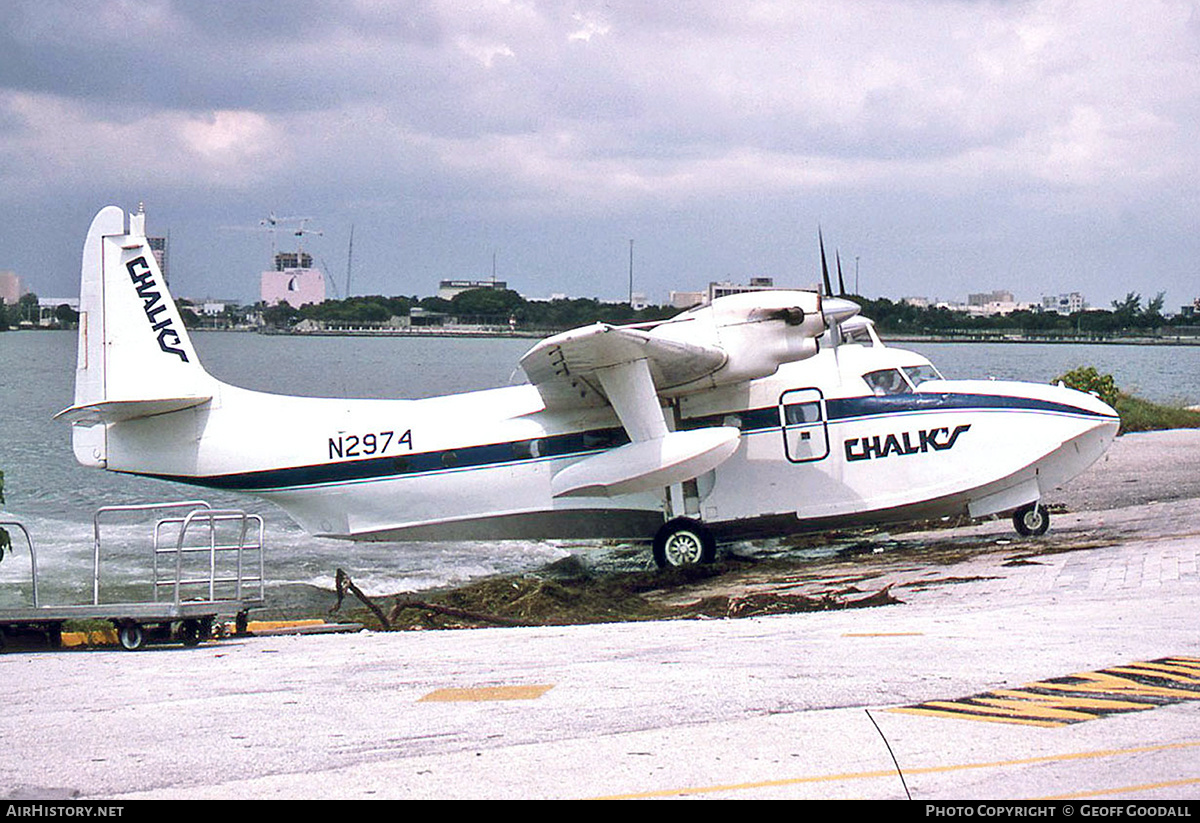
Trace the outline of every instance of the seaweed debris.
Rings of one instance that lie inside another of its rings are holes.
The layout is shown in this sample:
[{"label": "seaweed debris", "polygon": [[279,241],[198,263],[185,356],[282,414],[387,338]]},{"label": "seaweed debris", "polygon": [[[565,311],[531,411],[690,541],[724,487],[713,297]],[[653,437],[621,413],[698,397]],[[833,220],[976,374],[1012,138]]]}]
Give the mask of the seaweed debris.
[{"label": "seaweed debris", "polygon": [[339,599],[334,611],[342,606],[342,593],[350,592],[368,608],[354,612],[351,617],[371,628],[387,630],[470,628],[488,626],[544,626],[673,619],[735,618],[888,605],[901,602],[891,595],[889,586],[864,597],[847,597],[862,592],[852,587],[813,596],[773,591],[703,596],[682,604],[670,604],[650,596],[670,589],[676,599],[694,585],[698,587],[742,564],[731,563],[655,572],[591,574],[581,567],[549,567],[540,573],[492,577],[449,590],[425,594],[423,599],[403,594],[372,599],[358,590],[345,572],[338,569]]}]

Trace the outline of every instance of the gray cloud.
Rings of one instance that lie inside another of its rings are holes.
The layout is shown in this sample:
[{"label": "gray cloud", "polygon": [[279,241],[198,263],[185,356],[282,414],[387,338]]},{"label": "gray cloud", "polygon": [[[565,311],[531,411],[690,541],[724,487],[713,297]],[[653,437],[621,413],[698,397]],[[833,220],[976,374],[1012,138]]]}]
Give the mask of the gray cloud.
[{"label": "gray cloud", "polygon": [[49,225],[31,215],[87,212],[113,199],[130,208],[147,199],[152,223],[171,227],[176,273],[192,290],[250,298],[262,239],[219,232],[218,226],[255,224],[268,210],[310,212],[327,225],[324,254],[341,259],[343,237],[354,222],[362,289],[429,293],[439,278],[483,272],[497,246],[506,249],[510,281],[531,294],[594,291],[621,262],[630,237],[637,237],[643,286],[656,298],[718,278],[773,274],[788,282],[812,282],[812,235],[818,220],[873,272],[880,292],[948,297],[1005,286],[1030,300],[1045,292],[1082,289],[1100,305],[1126,292],[1168,289],[1172,306],[1194,296],[1200,31],[1191,2],[954,2],[948,0],[777,2],[401,2],[15,2],[0,8],[0,202],[9,218],[0,230],[0,268],[14,268],[42,291],[69,292],[85,222]]}]

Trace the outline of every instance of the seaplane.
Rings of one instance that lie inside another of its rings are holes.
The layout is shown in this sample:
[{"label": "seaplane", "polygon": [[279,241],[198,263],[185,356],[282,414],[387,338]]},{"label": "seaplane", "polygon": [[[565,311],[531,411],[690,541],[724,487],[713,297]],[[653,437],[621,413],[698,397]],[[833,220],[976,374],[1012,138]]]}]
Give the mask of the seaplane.
[{"label": "seaplane", "polygon": [[145,214],[108,206],[96,214],[84,243],[74,404],[59,415],[70,422],[74,455],[85,466],[254,495],[273,501],[313,535],[364,541],[437,541],[594,538],[645,541],[661,568],[712,562],[721,542],[951,515],[1011,515],[1021,535],[1041,535],[1050,523],[1042,497],[1101,457],[1118,431],[1119,415],[1096,397],[1058,385],[944,378],[924,356],[885,344],[854,301],[833,295],[821,238],[823,290],[772,290],[726,296],[663,321],[625,325],[594,324],[544,338],[519,360],[528,383],[427,399],[347,399],[291,397],[248,390],[215,380],[201,364],[145,237]]}]

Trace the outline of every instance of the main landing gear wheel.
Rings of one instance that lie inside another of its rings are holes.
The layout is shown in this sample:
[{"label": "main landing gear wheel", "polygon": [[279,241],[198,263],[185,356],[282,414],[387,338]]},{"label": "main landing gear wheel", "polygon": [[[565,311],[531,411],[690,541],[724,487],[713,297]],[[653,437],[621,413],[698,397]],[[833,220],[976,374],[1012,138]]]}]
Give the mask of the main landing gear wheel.
[{"label": "main landing gear wheel", "polygon": [[680,567],[713,562],[716,554],[716,543],[709,529],[699,522],[688,518],[678,518],[664,524],[659,530],[654,539],[653,546],[654,558],[659,568]]},{"label": "main landing gear wheel", "polygon": [[1027,537],[1044,535],[1048,529],[1050,520],[1049,513],[1045,506],[1037,503],[1031,503],[1017,509],[1013,515],[1014,526],[1019,535]]}]

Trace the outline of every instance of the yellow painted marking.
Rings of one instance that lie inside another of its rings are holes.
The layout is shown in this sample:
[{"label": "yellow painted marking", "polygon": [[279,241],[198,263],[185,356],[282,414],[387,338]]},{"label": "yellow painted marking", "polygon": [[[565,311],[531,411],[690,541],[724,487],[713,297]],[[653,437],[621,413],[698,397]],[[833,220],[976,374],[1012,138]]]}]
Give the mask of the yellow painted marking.
[{"label": "yellow painted marking", "polygon": [[846,633],[841,636],[851,638],[887,637],[924,636],[924,632],[881,632],[877,633]]},{"label": "yellow painted marking", "polygon": [[[925,707],[933,704],[927,703],[920,706],[889,708],[888,712],[960,719],[984,722],[993,722],[1044,727],[1060,727],[1068,725],[1064,722],[1040,721],[1011,716],[990,715],[973,713],[967,713],[961,710],[937,710]],[[962,708],[957,704],[947,702],[942,704]]]},{"label": "yellow painted marking", "polygon": [[1128,666],[1112,667],[1104,671],[1109,672],[1147,676],[1188,684],[1200,685],[1200,673],[1192,674],[1185,674],[1175,673],[1179,670],[1172,671],[1166,667],[1154,667],[1149,664],[1133,664]]},{"label": "yellow painted marking", "polygon": [[[921,704],[887,710],[894,712],[997,722],[1010,722],[1028,725],[1057,726],[1094,719],[1116,712],[1145,710],[1163,704],[1200,699],[1200,664],[1193,658],[1170,657],[1148,662],[1141,662],[1026,684],[1017,689],[1002,689],[949,701],[928,701]],[[1136,677],[1176,683],[1186,688],[1149,685]]]},{"label": "yellow painted marking", "polygon": [[1166,788],[1172,788],[1200,783],[1200,778],[1190,778],[1181,780],[1144,784],[1069,794],[1036,798],[1038,800],[1061,800],[1074,799],[1116,794],[1128,794],[1134,792],[1149,791]]},{"label": "yellow painted marking", "polygon": [[1072,674],[1071,678],[1086,681],[1082,683],[1055,683],[1040,681],[1026,686],[1050,690],[1090,693],[1116,693],[1122,695],[1139,695],[1151,697],[1173,698],[1179,700],[1200,699],[1200,690],[1190,690],[1151,686],[1143,684],[1131,679],[1107,674],[1107,670],[1098,672],[1087,672]]},{"label": "yellow painted marking", "polygon": [[1025,721],[1043,721],[1057,725],[1091,719],[1094,715],[1051,708],[1021,701],[989,699],[985,694],[960,701],[929,701],[913,708],[918,710],[927,707],[955,712],[959,715],[973,719],[977,716],[988,716],[1000,719],[1017,719]]},{"label": "yellow painted marking", "polygon": [[[1051,755],[1019,759],[928,767],[904,768],[904,775],[932,774],[1082,760],[1200,747],[1200,741],[1190,741],[1180,743]],[[839,782],[897,776],[895,769],[875,771],[809,776],[767,781],[699,787],[691,787],[603,797],[595,799],[641,799],[661,797],[673,797],[827,782]]]},{"label": "yellow painted marking", "polygon": [[973,699],[983,706],[992,706],[1003,712],[1017,716],[1043,718],[1050,720],[1075,721],[1081,721],[1095,719],[1096,715],[1092,713],[1061,708],[1054,704],[1028,700],[1018,700],[981,696]]},{"label": "yellow painted marking", "polygon": [[1142,668],[1166,671],[1200,678],[1200,663],[1187,662],[1169,658],[1159,662],[1145,662],[1137,664]]},{"label": "yellow painted marking", "polygon": [[1001,689],[987,693],[994,696],[1007,697],[1027,701],[1032,701],[1053,706],[1095,710],[1112,712],[1145,710],[1154,708],[1156,704],[1152,703],[1100,698],[1087,698],[1043,695],[1017,690],[1005,690]]},{"label": "yellow painted marking", "polygon": [[476,702],[493,701],[532,700],[540,697],[552,688],[553,684],[546,685],[530,685],[465,688],[449,688],[436,690],[420,698],[418,702]]}]

